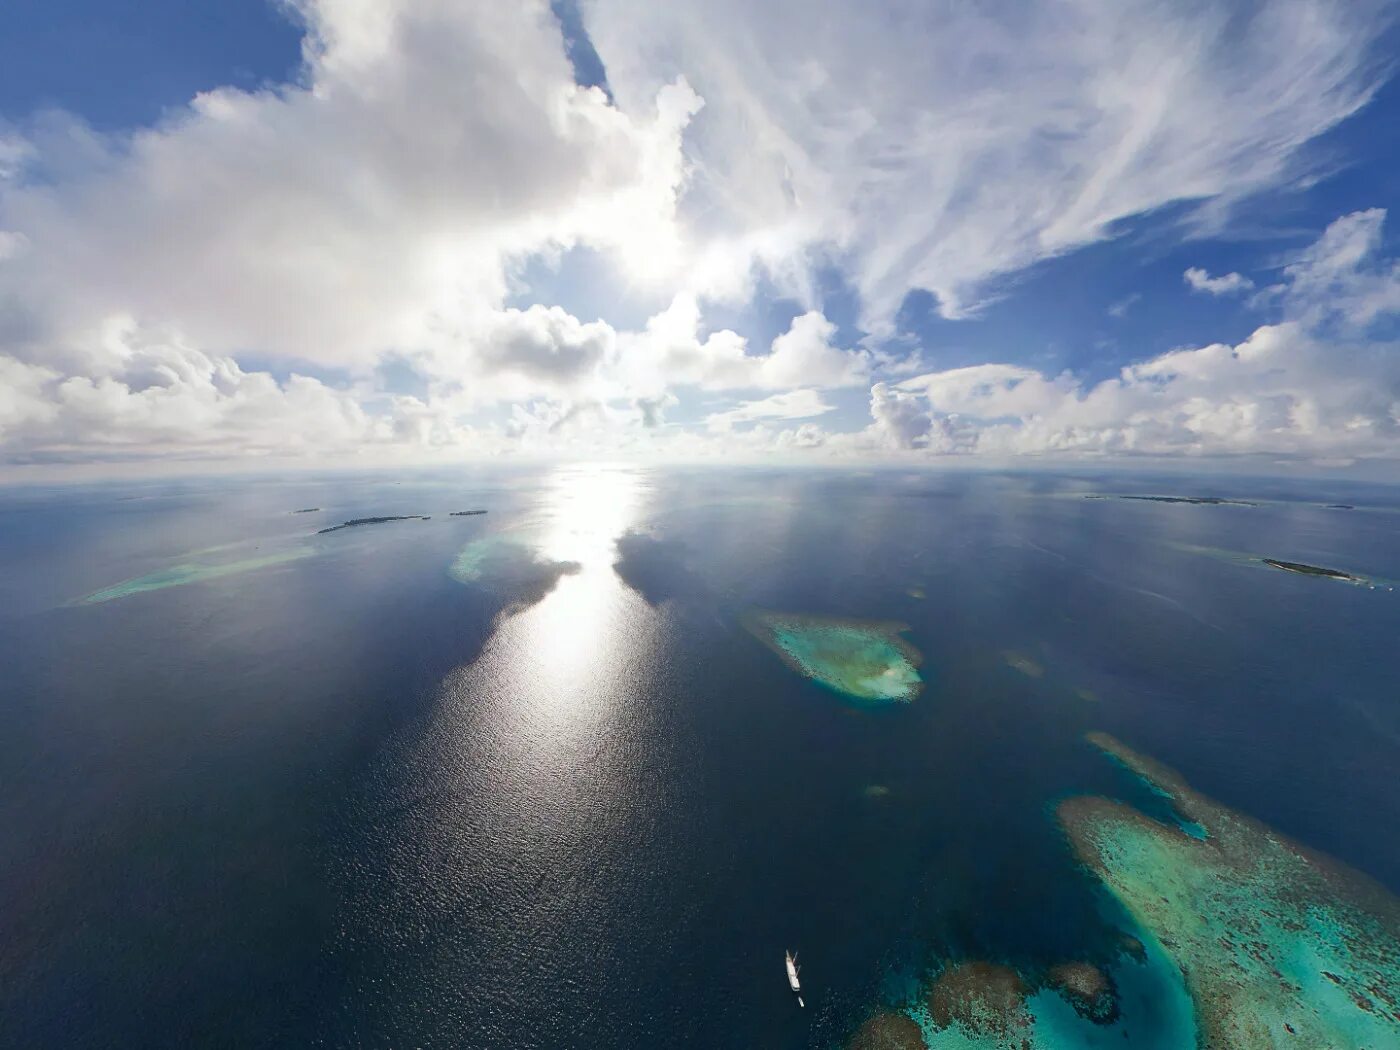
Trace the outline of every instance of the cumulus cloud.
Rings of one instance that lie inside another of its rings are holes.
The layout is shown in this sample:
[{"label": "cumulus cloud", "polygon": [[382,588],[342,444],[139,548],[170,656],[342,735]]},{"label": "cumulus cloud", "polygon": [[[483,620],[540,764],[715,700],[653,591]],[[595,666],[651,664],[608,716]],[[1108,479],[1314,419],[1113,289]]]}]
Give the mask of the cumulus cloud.
[{"label": "cumulus cloud", "polygon": [[615,374],[621,381],[646,390],[675,386],[691,386],[708,391],[757,389],[770,390],[797,386],[836,387],[860,385],[868,380],[875,363],[873,354],[863,348],[841,349],[835,342],[836,326],[817,310],[795,316],[787,330],[772,341],[766,353],[750,353],[747,339],[728,329],[701,336],[701,310],[694,296],[682,293],[665,310],[649,319],[643,332],[622,334]]},{"label": "cumulus cloud", "polygon": [[[287,450],[302,448],[310,399],[335,408],[337,423],[323,430],[329,448],[350,425],[398,436],[444,435],[440,416],[495,400],[577,390],[611,354],[615,332],[604,322],[581,322],[556,307],[505,308],[510,273],[525,256],[589,243],[638,273],[680,250],[672,215],[685,175],[679,135],[702,103],[681,79],[660,87],[646,116],[622,114],[599,91],[575,86],[557,24],[544,2],[497,5],[300,0],[295,7],[306,23],[305,68],[297,83],[252,92],[223,87],[200,96],[156,126],[122,136],[99,135],[66,115],[47,115],[0,138],[0,355],[29,379],[14,396],[46,399],[47,428],[38,428],[36,410],[7,413],[6,450],[13,458],[73,451],[82,444],[157,449],[163,434],[173,453],[220,441],[226,450],[256,452],[273,443],[278,404]],[[411,427],[393,413],[404,404],[362,381],[389,354],[413,359],[442,398]],[[151,387],[131,370],[157,344],[184,362],[174,378]],[[246,354],[288,363],[291,379],[241,368]],[[141,352],[109,336],[114,325],[144,333]],[[334,389],[315,376],[348,369],[355,389]]]},{"label": "cumulus cloud", "polygon": [[1025,366],[988,364],[926,374],[872,390],[872,424],[863,435],[867,445],[946,452],[1016,454],[1279,454],[1340,459],[1400,455],[1400,344],[1368,338],[1369,323],[1400,310],[1400,268],[1377,257],[1382,211],[1368,211],[1339,218],[1286,272],[1278,291],[1285,319],[1260,327],[1243,342],[1176,350],[1123,368],[1118,376],[1090,385],[1067,373],[1050,377]]},{"label": "cumulus cloud", "polygon": [[1186,270],[1183,275],[1184,280],[1193,290],[1215,296],[1222,296],[1241,293],[1253,290],[1254,282],[1244,275],[1234,272],[1215,277],[1210,276],[1207,270],[1193,267]]},{"label": "cumulus cloud", "polygon": [[934,426],[934,419],[922,401],[913,391],[896,388],[884,383],[876,383],[871,390],[870,410],[874,421],[871,432],[877,443],[893,449],[912,449],[928,446],[928,440]]},{"label": "cumulus cloud", "polygon": [[366,444],[393,440],[396,421],[393,410],[378,419],[369,417],[352,391],[335,390],[314,379],[294,374],[279,383],[266,373],[244,371],[232,358],[211,356],[166,333],[150,332],[129,321],[109,324],[101,337],[109,365],[92,375],[68,375],[51,368],[0,356],[0,438],[18,459],[64,460],[152,453],[175,446],[202,458],[224,455],[231,444],[253,455],[294,452],[318,455],[353,452]]},{"label": "cumulus cloud", "polygon": [[486,372],[512,372],[548,384],[558,382],[566,385],[598,366],[608,354],[615,341],[615,331],[603,321],[583,323],[559,307],[544,307],[537,304],[526,310],[508,309],[493,316],[472,339],[477,345],[476,360]]},{"label": "cumulus cloud", "polygon": [[[1303,172],[1302,146],[1365,103],[1375,87],[1369,57],[1382,23],[1369,1],[1253,0],[1228,13],[1203,5],[1068,0],[1041,6],[896,0],[877,11],[847,2],[695,5],[589,0],[582,9],[613,95],[575,84],[559,25],[545,0],[490,4],[427,0],[288,0],[305,27],[304,65],[293,82],[251,91],[222,86],[173,108],[153,127],[99,134],[73,115],[51,112],[0,126],[0,460],[16,462],[173,456],[367,455],[376,452],[625,449],[943,453],[983,449],[1375,448],[1390,440],[1383,395],[1394,379],[1365,329],[1400,306],[1394,265],[1378,257],[1381,211],[1345,216],[1259,296],[1281,316],[1244,345],[1140,364],[1098,387],[1001,363],[934,373],[889,324],[911,288],[933,291],[945,317],[967,317],[998,294],[998,278],[1117,231],[1122,220],[1179,200],[1197,225],[1227,214],[1233,201]],[[650,318],[622,324],[604,308],[583,316],[534,295],[522,275],[582,247]],[[798,303],[789,326],[765,345],[711,321],[748,305],[759,282]],[[832,416],[822,390],[870,388],[870,427],[844,436],[809,420]],[[821,291],[832,272],[854,293],[864,330],[845,337]],[[714,408],[701,427],[667,422],[686,397]],[[1247,290],[1247,278],[1190,271],[1210,293]]]}]

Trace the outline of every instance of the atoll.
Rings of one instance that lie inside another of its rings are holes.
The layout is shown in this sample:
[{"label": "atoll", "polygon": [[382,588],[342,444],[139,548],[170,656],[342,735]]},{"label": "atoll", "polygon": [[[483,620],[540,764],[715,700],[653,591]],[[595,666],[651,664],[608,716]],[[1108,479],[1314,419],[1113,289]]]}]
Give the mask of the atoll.
[{"label": "atoll", "polygon": [[1127,804],[1099,797],[1070,798],[1060,803],[1057,817],[1076,855],[1180,968],[1195,1008],[1201,1046],[1259,1050],[1285,1046],[1306,1049],[1400,1046],[1400,902],[1365,876],[1289,840],[1256,821],[1194,792],[1178,774],[1101,733],[1088,739],[1172,803],[1184,822],[1203,828],[1203,838],[1155,820]]},{"label": "atoll", "polygon": [[792,669],[865,706],[877,706],[914,700],[924,684],[917,669],[922,659],[920,652],[900,635],[909,628],[903,623],[832,618],[755,610],[743,617],[744,626]]}]

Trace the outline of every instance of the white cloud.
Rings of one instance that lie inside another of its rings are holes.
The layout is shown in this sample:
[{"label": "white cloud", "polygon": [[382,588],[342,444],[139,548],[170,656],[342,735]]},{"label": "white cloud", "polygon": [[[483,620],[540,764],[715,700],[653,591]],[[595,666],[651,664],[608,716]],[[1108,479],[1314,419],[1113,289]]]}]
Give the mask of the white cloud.
[{"label": "white cloud", "polygon": [[1118,376],[1088,386],[1069,374],[1047,376],[1024,366],[989,364],[931,373],[872,390],[872,424],[862,437],[866,447],[991,454],[1112,454],[1211,455],[1276,454],[1344,459],[1400,456],[1400,344],[1368,339],[1365,326],[1382,314],[1400,313],[1400,268],[1376,257],[1383,211],[1372,211],[1341,217],[1286,272],[1278,294],[1289,319],[1260,327],[1244,342],[1176,350],[1122,369]]},{"label": "white cloud", "polygon": [[1215,296],[1221,296],[1242,293],[1254,289],[1254,282],[1244,275],[1233,272],[1213,278],[1205,269],[1192,267],[1186,270],[1183,275],[1184,280],[1193,290]]},{"label": "white cloud", "polygon": [[1380,258],[1381,231],[1386,215],[1385,209],[1375,208],[1344,216],[1331,223],[1317,242],[1285,270],[1285,283],[1272,290],[1281,295],[1288,313],[1311,324],[1338,323],[1347,328],[1363,328],[1381,315],[1400,312],[1400,263]]},{"label": "white cloud", "polygon": [[547,384],[570,383],[598,366],[610,352],[615,342],[615,331],[603,321],[583,323],[557,306],[547,308],[537,304],[526,310],[508,309],[492,317],[472,339],[477,345],[475,360],[487,373],[498,371],[511,372]]},{"label": "white cloud", "polygon": [[[41,129],[52,177],[11,186],[0,195],[0,228],[25,235],[31,245],[24,266],[0,271],[0,286],[29,302],[36,332],[30,355],[59,348],[81,360],[85,333],[114,313],[179,329],[186,339],[212,353],[270,355],[342,365],[368,363],[384,352],[430,349],[449,360],[483,313],[500,307],[507,290],[506,268],[522,254],[578,243],[598,243],[625,260],[677,250],[670,215],[683,177],[679,133],[700,102],[682,83],[662,87],[645,117],[626,118],[597,91],[575,88],[557,26],[543,3],[472,5],[309,0],[300,7],[311,29],[305,85],[253,92],[224,88],[200,96],[165,123],[123,139],[98,137],[78,126]],[[74,160],[63,153],[79,137],[88,144]]]},{"label": "white cloud", "polygon": [[649,319],[643,332],[619,335],[619,356],[612,371],[618,382],[648,392],[672,386],[692,386],[709,391],[757,389],[770,390],[797,386],[836,387],[860,385],[868,380],[875,361],[871,353],[861,348],[843,350],[833,341],[837,328],[817,310],[794,317],[787,331],[774,338],[766,354],[750,354],[747,340],[728,329],[700,337],[700,306],[693,296],[682,293],[665,310]]},{"label": "white cloud", "polygon": [[111,366],[98,375],[67,375],[49,368],[0,356],[0,441],[10,446],[15,457],[59,460],[149,454],[176,446],[189,455],[204,457],[227,455],[230,444],[251,455],[298,452],[311,455],[352,453],[366,444],[394,440],[395,413],[371,419],[352,392],[335,390],[316,380],[294,374],[279,384],[266,373],[246,372],[232,359],[210,356],[175,339],[128,324],[113,323],[103,335]]},{"label": "white cloud", "polygon": [[994,278],[1114,233],[1115,222],[1179,201],[1208,201],[1216,218],[1231,202],[1292,177],[1301,146],[1363,105],[1375,86],[1369,52],[1385,24],[1372,3],[1339,5],[1320,0],[1223,6],[1077,0],[1039,5],[898,0],[878,6],[833,2],[716,0],[705,5],[659,4],[646,0],[593,0],[585,6],[587,23],[624,111],[644,111],[659,84],[682,71],[706,100],[706,110],[686,137],[694,175],[683,208],[691,230],[712,252],[694,279],[734,295],[752,263],[765,268],[781,284],[815,302],[810,267],[839,257],[863,297],[867,326],[882,329],[910,288],[931,289],[948,317],[972,312],[993,290]]},{"label": "white cloud", "polygon": [[740,402],[735,408],[707,416],[705,422],[711,431],[727,431],[736,425],[761,420],[785,420],[809,418],[831,412],[833,407],[825,402],[818,391],[810,389],[799,389],[772,395],[761,400]]},{"label": "white cloud", "polygon": [[[1368,99],[1368,54],[1379,23],[1367,3],[1253,2],[1234,12],[1137,0],[1111,5],[1072,0],[1041,7],[897,0],[875,12],[855,3],[659,5],[633,0],[587,0],[584,12],[619,102],[574,84],[558,26],[544,0],[489,4],[428,0],[290,0],[308,28],[297,82],[255,91],[219,87],[130,134],[104,135],[61,113],[0,127],[0,460],[315,455],[565,449],[944,452],[981,449],[1381,448],[1389,439],[1387,352],[1365,341],[1365,326],[1400,307],[1394,265],[1378,259],[1380,211],[1342,218],[1263,295],[1283,316],[1244,345],[1148,361],[1097,387],[1003,363],[928,372],[919,347],[883,337],[909,289],[933,290],[946,316],[968,315],[998,293],[998,278],[1116,231],[1119,220],[1183,200],[1196,221],[1300,171],[1299,148]],[[653,314],[641,327],[535,300],[522,274],[581,247]],[[759,277],[800,304],[789,326],[765,347],[707,321],[747,301]],[[871,386],[871,427],[854,436],[782,422],[833,416],[820,390]],[[832,272],[849,282],[872,336],[842,341],[818,290]],[[701,428],[666,421],[683,400],[726,395]],[[413,397],[384,378],[390,364],[411,369]]]},{"label": "white cloud", "polygon": [[1142,299],[1141,293],[1134,292],[1111,304],[1106,311],[1109,316],[1119,319],[1126,317],[1131,308]]},{"label": "white cloud", "polygon": [[872,387],[870,408],[874,423],[871,429],[876,444],[895,449],[913,449],[927,446],[934,424],[932,415],[914,392],[903,390],[880,382]]}]

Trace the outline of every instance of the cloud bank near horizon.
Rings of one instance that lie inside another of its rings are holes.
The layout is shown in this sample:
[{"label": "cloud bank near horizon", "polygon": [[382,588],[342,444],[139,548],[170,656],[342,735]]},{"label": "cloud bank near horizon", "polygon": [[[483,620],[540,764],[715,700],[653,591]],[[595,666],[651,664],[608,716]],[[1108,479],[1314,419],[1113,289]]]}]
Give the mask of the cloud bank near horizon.
[{"label": "cloud bank near horizon", "polygon": [[[1028,18],[1020,5],[824,3],[820,19],[795,3],[679,5],[590,0],[581,13],[607,73],[607,90],[577,85],[559,22],[544,2],[471,6],[440,0],[298,0],[305,63],[297,82],[251,91],[226,86],[200,95],[152,127],[101,135],[72,114],[48,112],[0,123],[0,461],[14,465],[170,459],[432,459],[528,454],[929,458],[953,455],[1272,455],[1331,461],[1400,457],[1400,369],[1384,323],[1400,309],[1400,277],[1381,247],[1382,209],[1343,214],[1264,287],[1242,273],[1187,269],[1184,284],[1202,300],[1246,300],[1261,321],[1249,338],[1140,356],[1105,380],[1042,372],[1016,353],[967,367],[932,369],[938,351],[897,326],[910,292],[928,292],[948,322],[972,326],[1027,268],[1118,236],[1125,220],[1175,206],[1180,238],[1224,231],[1242,201],[1312,175],[1303,147],[1365,106],[1378,86],[1370,56],[1383,23],[1379,7],[1295,0],[1237,6],[1060,0]],[[583,252],[618,295],[581,317],[532,286],[539,268],[562,274]],[[758,341],[709,320],[754,309],[763,294],[798,305],[778,335]],[[843,337],[822,284],[833,270],[851,290],[859,332]],[[869,400],[865,418],[842,417],[841,392]]]}]

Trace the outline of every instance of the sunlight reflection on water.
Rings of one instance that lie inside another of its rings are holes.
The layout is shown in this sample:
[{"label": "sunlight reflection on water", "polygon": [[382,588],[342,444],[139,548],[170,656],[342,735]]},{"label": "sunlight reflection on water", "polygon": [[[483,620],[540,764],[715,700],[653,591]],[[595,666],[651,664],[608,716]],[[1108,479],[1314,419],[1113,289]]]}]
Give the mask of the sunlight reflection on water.
[{"label": "sunlight reflection on water", "polygon": [[576,564],[579,571],[561,576],[555,588],[537,604],[503,623],[479,665],[485,681],[508,696],[510,705],[526,722],[525,731],[551,735],[569,727],[587,734],[616,700],[620,687],[637,672],[637,661],[646,659],[649,610],[615,573],[616,540],[642,518],[650,494],[646,474],[630,467],[564,466],[549,475],[542,494],[536,543],[538,556],[551,562]]}]

